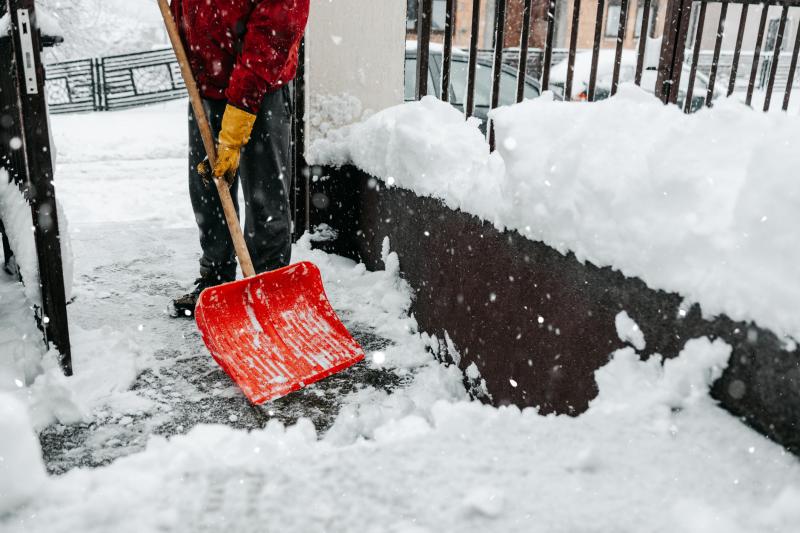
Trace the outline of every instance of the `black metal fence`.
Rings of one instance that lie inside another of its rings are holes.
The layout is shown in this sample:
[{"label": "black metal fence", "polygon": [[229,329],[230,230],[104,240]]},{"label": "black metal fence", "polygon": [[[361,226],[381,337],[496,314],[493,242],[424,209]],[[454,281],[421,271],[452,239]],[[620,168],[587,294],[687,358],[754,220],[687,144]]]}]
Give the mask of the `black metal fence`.
[{"label": "black metal fence", "polygon": [[[727,93],[730,97],[736,88],[740,67],[748,67],[742,60],[744,37],[748,27],[754,20],[759,20],[748,77],[745,101],[749,105],[753,104],[753,94],[760,77],[764,91],[764,99],[761,109],[769,111],[781,67],[781,58],[789,61],[789,67],[785,71],[782,110],[788,109],[797,68],[797,57],[800,50],[800,20],[792,21],[795,31],[795,40],[790,54],[781,54],[789,25],[789,8],[800,7],[800,0],[734,0],[723,2],[710,2],[706,0],[670,0],[667,10],[669,26],[665,31],[659,70],[659,80],[662,91],[661,95],[665,102],[675,102],[680,89],[682,65],[686,62],[685,45],[688,38],[694,39],[691,55],[689,77],[686,88],[687,101],[692,99],[703,39],[710,23],[716,30],[714,49],[709,68],[709,79],[705,103],[711,105],[715,80],[719,72],[722,43],[726,31],[736,31],[736,42],[729,67]],[[741,6],[737,23],[727,17],[730,5]],[[707,20],[706,14],[710,5],[719,5],[719,13],[715,20]],[[767,22],[771,8],[780,8],[780,15],[775,21],[775,26],[770,19],[769,32]],[[697,13],[694,25],[694,35],[691,34],[691,16],[693,12]],[[764,47],[771,48],[764,55]],[[689,107],[685,104],[684,108],[688,113]]]},{"label": "black metal fence", "polygon": [[[495,0],[493,45],[489,50],[477,48],[481,24],[481,0],[473,0],[469,38],[465,113],[471,117],[475,111],[476,67],[479,59],[490,60],[492,67],[490,106],[498,105],[503,64],[513,63],[517,69],[517,101],[522,101],[526,79],[536,77],[542,90],[551,89],[566,101],[575,98],[576,60],[580,35],[587,41],[587,33],[591,33],[591,64],[586,81],[587,90],[580,98],[593,101],[616,93],[621,80],[628,81],[622,76],[623,65],[630,68],[631,80],[638,85],[643,83],[648,37],[660,39],[658,65],[647,79],[654,93],[666,103],[679,103],[688,112],[710,104],[718,92],[717,82],[723,75],[727,77],[727,95],[746,87],[745,101],[751,106],[755,89],[763,90],[763,110],[769,110],[775,87],[783,88],[783,110],[787,109],[794,84],[800,40],[800,21],[788,18],[790,7],[800,6],[800,0],[738,0],[722,1],[696,0],[637,0],[635,21],[630,17],[633,0],[562,0],[541,0]],[[417,0],[417,98],[428,93],[427,67],[429,61],[433,0]],[[457,0],[447,0],[443,39],[440,97],[447,101],[449,94]],[[613,52],[613,71],[603,79],[597,74],[601,55]],[[744,49],[745,35],[753,26],[752,18],[757,16],[758,26],[753,52]],[[555,84],[551,76],[554,62],[566,61],[566,76]],[[531,36],[535,29],[545,26],[542,48],[530,48]],[[722,44],[725,33],[736,31],[736,41],[732,51],[723,53]],[[506,20],[507,6],[514,1],[523,5],[516,15],[522,20]],[[510,51],[508,47],[508,28],[516,28],[520,46]],[[791,52],[784,51],[784,39],[791,29],[795,37]],[[765,31],[768,13],[776,10],[781,9],[779,18],[770,21],[769,31]],[[741,6],[738,20],[728,17],[730,5]],[[713,31],[713,53],[702,48]],[[702,90],[697,89],[698,71],[705,77]],[[625,47],[631,50],[624,55],[635,54],[635,61],[623,60]],[[706,17],[710,5],[715,5],[716,17]],[[558,46],[557,32],[567,46]],[[604,39],[615,33],[612,46]],[[493,144],[493,130],[489,128],[489,141]],[[747,81],[743,81],[743,69],[748,71]],[[540,20],[535,20],[534,13],[543,13]],[[587,20],[582,14],[593,15],[593,20]],[[545,9],[534,9],[543,3]]]},{"label": "black metal fence", "polygon": [[47,64],[46,72],[48,101],[51,113],[63,113],[120,109],[186,97],[186,92],[177,61],[171,49],[151,51]]},{"label": "black metal fence", "polygon": [[[56,198],[53,177],[54,171],[50,141],[43,67],[40,52],[43,41],[36,26],[35,5],[33,0],[4,0],[3,5],[11,15],[11,33],[0,36],[0,165],[8,171],[10,181],[16,184],[30,205],[39,279],[24,279],[24,283],[39,283],[41,302],[37,309],[37,318],[46,343],[54,345],[60,355],[60,363],[67,376],[72,373],[71,354]],[[4,238],[3,243],[6,259],[10,255],[9,240]]]}]

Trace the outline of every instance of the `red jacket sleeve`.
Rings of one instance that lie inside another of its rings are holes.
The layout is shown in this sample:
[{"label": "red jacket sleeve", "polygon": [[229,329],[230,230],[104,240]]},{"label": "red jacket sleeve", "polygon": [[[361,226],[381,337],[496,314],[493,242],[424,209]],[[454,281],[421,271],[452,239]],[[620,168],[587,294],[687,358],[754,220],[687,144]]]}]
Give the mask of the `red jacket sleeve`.
[{"label": "red jacket sleeve", "polygon": [[297,56],[300,42],[307,22],[309,9],[309,0],[260,0],[248,18],[241,52],[237,58],[226,93],[229,103],[253,113],[257,112],[265,95],[279,88],[294,77],[297,65]]}]

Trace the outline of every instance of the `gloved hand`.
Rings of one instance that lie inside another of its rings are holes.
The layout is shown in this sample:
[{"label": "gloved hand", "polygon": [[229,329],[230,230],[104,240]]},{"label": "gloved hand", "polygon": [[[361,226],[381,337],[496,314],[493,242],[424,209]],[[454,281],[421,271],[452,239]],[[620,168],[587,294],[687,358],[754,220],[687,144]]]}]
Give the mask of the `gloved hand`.
[{"label": "gloved hand", "polygon": [[207,158],[197,166],[197,170],[205,182],[212,177],[225,180],[229,185],[233,184],[239,165],[241,148],[248,142],[256,119],[256,115],[227,104],[223,117],[221,130],[217,146],[217,158],[213,171],[209,171],[209,164]]}]

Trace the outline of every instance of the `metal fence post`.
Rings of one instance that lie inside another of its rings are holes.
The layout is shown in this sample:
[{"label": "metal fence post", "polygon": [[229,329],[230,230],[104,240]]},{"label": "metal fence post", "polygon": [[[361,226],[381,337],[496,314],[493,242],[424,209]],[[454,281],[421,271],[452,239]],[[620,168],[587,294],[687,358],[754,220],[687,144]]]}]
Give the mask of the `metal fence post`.
[{"label": "metal fence post", "polygon": [[417,70],[416,99],[419,100],[428,94],[429,62],[429,51],[431,31],[432,7],[432,0],[418,0],[417,15]]},{"label": "metal fence post", "polygon": [[665,103],[676,103],[680,84],[680,80],[684,59],[684,52],[688,31],[692,0],[669,0],[666,10],[663,36],[656,85],[656,96]]},{"label": "metal fence post", "polygon": [[[12,58],[21,123],[22,156],[23,164],[14,169],[23,178],[27,197],[31,205],[34,234],[39,270],[39,283],[42,300],[41,326],[44,332],[46,342],[53,343],[59,353],[59,362],[66,376],[72,374],[71,356],[57,210],[53,180],[53,166],[48,123],[44,79],[44,70],[40,55],[41,38],[36,24],[35,0],[6,0],[12,21],[12,38],[14,53]],[[36,280],[26,280],[30,284]]]}]

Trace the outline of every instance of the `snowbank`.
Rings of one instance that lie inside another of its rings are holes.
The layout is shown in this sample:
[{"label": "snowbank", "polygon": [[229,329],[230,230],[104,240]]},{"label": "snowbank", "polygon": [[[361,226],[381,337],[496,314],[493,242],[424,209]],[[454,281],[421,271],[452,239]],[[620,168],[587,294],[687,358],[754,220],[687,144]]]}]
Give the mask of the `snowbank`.
[{"label": "snowbank", "polygon": [[273,421],[265,429],[247,432],[220,426],[199,426],[183,437],[152,439],[146,451],[97,469],[78,469],[51,480],[38,497],[0,523],[9,532],[214,530],[283,529],[293,531],[439,531],[474,530],[534,533],[580,531],[709,531],[790,533],[800,527],[800,463],[717,407],[705,393],[728,359],[729,346],[699,338],[688,343],[682,354],[662,367],[658,356],[644,362],[631,348],[620,350],[598,374],[600,395],[581,417],[541,416],[533,409],[495,408],[475,402],[437,401],[424,410],[398,417],[381,416],[372,439],[337,444],[334,433],[320,439],[307,419],[287,428]]},{"label": "snowbank", "polygon": [[[0,218],[3,222],[11,247],[14,252],[14,259],[25,284],[25,293],[31,304],[41,306],[41,296],[39,284],[38,261],[36,251],[31,208],[20,191],[16,184],[9,182],[7,170],[0,168]],[[67,220],[60,202],[57,206],[65,291],[67,301],[71,297],[73,266],[73,258]]]},{"label": "snowbank", "polygon": [[54,422],[69,424],[90,420],[94,411],[112,406],[126,398],[124,393],[133,383],[142,365],[142,352],[126,333],[116,332],[106,328],[88,331],[72,324],[70,329],[72,346],[74,377],[68,378],[63,376],[54,351],[47,352],[32,312],[20,285],[2,274],[0,278],[0,393],[14,396],[27,407],[33,428],[39,430]]},{"label": "snowbank", "polygon": [[796,229],[800,223],[800,186],[795,177],[800,161],[800,141],[796,134],[800,121],[795,115],[757,113],[733,101],[719,101],[714,108],[686,116],[673,106],[664,106],[634,86],[623,86],[619,97],[590,105],[572,105],[535,99],[494,113],[499,142],[497,147],[507,166],[503,224],[564,252],[574,252],[579,260],[614,267],[628,276],[640,277],[651,287],[679,293],[692,302],[700,302],[705,315],[726,314],[735,320],[752,320],[778,334],[800,338],[800,316],[796,304],[800,297],[800,283],[795,266],[800,260]]},{"label": "snowbank", "polygon": [[794,270],[800,259],[795,229],[800,223],[800,185],[794,177],[800,164],[800,141],[796,134],[800,119],[781,113],[765,115],[731,101],[720,100],[714,107],[686,116],[673,106],[662,106],[654,97],[633,86],[623,85],[615,98],[591,104],[555,102],[547,96],[494,111],[498,151],[490,155],[475,121],[464,122],[457,110],[430,97],[379,112],[362,123],[333,132],[310,147],[309,159],[318,165],[352,163],[386,182],[443,200],[449,207],[461,209],[491,222],[500,229],[509,229],[600,266],[611,266],[626,275],[643,279],[650,287],[680,293],[690,302],[699,302],[706,315],[726,314],[735,320],[752,320],[780,335],[800,338],[800,280]]},{"label": "snowbank", "polygon": [[38,439],[31,429],[25,405],[10,395],[0,393],[0,434],[4,437],[0,439],[0,516],[25,503],[31,499],[45,482],[46,476]]}]

